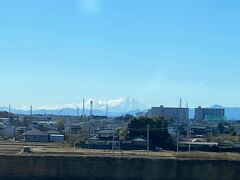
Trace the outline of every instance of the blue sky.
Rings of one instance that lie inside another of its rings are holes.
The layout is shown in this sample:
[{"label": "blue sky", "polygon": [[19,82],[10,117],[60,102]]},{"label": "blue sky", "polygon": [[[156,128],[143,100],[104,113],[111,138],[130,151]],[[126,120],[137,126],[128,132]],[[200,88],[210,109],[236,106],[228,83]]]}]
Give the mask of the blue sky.
[{"label": "blue sky", "polygon": [[180,97],[192,107],[199,105],[208,106],[215,104],[221,104],[227,106],[240,106],[239,85],[240,70],[240,27],[239,23],[240,15],[240,2],[236,0],[150,0],[42,0],[35,1],[29,0],[2,0],[0,4],[0,61],[1,65],[0,76],[2,83],[0,97],[0,106],[6,105],[10,103],[16,106],[27,105],[31,104],[35,106],[46,105],[54,105],[72,102],[79,102],[82,98],[109,99],[131,96],[149,106],[156,106],[162,104],[173,106],[177,105]]}]

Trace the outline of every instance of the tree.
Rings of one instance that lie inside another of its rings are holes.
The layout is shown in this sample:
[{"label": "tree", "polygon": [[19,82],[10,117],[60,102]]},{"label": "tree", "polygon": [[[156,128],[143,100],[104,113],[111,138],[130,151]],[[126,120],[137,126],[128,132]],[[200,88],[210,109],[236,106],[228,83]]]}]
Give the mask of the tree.
[{"label": "tree", "polygon": [[0,111],[0,118],[8,118],[12,116],[13,118],[14,116],[15,115],[6,111]]},{"label": "tree", "polygon": [[61,119],[62,120],[58,120],[56,123],[56,126],[58,129],[60,131],[65,129],[65,120]]},{"label": "tree", "polygon": [[224,128],[225,124],[224,122],[220,122],[218,125],[218,129],[220,133],[220,134],[224,133],[225,127]]},{"label": "tree", "polygon": [[140,117],[138,118],[131,118],[127,128],[126,130],[127,132],[126,138],[128,139],[132,139],[138,137],[142,137],[146,139],[147,137],[147,125],[149,125],[149,138],[151,142],[152,146],[156,147],[168,147],[172,146],[172,140],[168,132],[168,121],[163,117],[156,117],[152,118],[146,117]]},{"label": "tree", "polygon": [[133,116],[129,114],[124,115],[126,116],[122,116],[116,117],[117,122],[118,121],[121,120],[127,122],[132,118],[133,118]]},{"label": "tree", "polygon": [[80,135],[79,134],[75,135],[71,134],[73,135],[70,135],[66,136],[66,141],[67,139],[68,144],[70,144],[70,145],[75,147],[76,145],[77,144],[84,141],[84,138]]}]

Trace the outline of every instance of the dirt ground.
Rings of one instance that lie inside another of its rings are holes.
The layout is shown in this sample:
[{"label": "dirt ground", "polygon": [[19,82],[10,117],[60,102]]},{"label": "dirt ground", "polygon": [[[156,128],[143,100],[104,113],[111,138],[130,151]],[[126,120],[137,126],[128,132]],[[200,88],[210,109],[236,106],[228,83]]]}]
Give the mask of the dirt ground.
[{"label": "dirt ground", "polygon": [[[70,147],[66,144],[41,143],[21,143],[9,142],[0,143],[0,154],[13,155],[50,155],[55,156],[59,155],[64,156],[101,156],[105,157],[126,158],[142,158],[165,159],[196,159],[219,160],[240,160],[240,153],[224,153],[202,152],[195,152],[197,151],[189,152],[175,152],[171,151],[149,152],[143,150],[141,151],[123,151],[115,150],[117,151],[107,150],[86,149]],[[22,152],[24,146],[30,146],[32,150],[32,153],[28,154]]]}]

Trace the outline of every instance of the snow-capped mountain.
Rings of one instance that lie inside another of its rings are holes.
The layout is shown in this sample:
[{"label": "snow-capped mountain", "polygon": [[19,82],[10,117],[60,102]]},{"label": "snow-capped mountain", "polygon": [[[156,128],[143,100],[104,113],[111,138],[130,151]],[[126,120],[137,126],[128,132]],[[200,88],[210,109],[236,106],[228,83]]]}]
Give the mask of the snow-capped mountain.
[{"label": "snow-capped mountain", "polygon": [[[126,98],[124,98],[109,100],[103,100],[89,99],[85,100],[85,113],[89,115],[90,103],[92,100],[93,102],[93,113],[96,115],[105,115],[106,113],[106,108],[108,104],[108,109],[109,115],[121,115],[129,113],[136,113],[140,111],[146,110],[147,108],[145,105],[133,98],[129,97]],[[33,113],[36,114],[59,114],[60,110],[62,115],[76,115],[76,109],[79,108],[79,112],[81,113],[83,105],[83,102],[79,102],[75,103],[70,103],[62,105],[54,106],[47,106],[33,107]],[[29,114],[29,110],[25,107],[21,107],[23,108],[14,109],[10,110],[14,113],[21,114]],[[0,110],[5,111],[9,109],[5,107],[0,107]]]},{"label": "snow-capped mountain", "polygon": [[[93,104],[95,108],[93,109],[97,109],[105,111],[106,109],[107,104],[108,106],[109,112],[125,112],[123,113],[134,111],[138,111],[145,110],[147,107],[135,99],[130,97],[126,97],[128,98],[123,98],[112,100],[105,101],[93,100]],[[88,103],[89,105],[90,101],[90,99]]]}]

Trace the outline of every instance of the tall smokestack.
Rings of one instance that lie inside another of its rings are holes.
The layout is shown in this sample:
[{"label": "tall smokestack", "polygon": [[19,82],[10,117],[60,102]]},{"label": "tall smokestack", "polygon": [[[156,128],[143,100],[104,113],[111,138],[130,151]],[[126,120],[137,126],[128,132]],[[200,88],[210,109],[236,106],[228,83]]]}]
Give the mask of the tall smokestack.
[{"label": "tall smokestack", "polygon": [[93,116],[93,101],[91,99],[90,104],[90,116]]},{"label": "tall smokestack", "polygon": [[30,109],[30,116],[32,116],[32,114],[33,108],[31,104]]},{"label": "tall smokestack", "polygon": [[85,117],[85,100],[83,99],[82,114],[83,118]]}]

